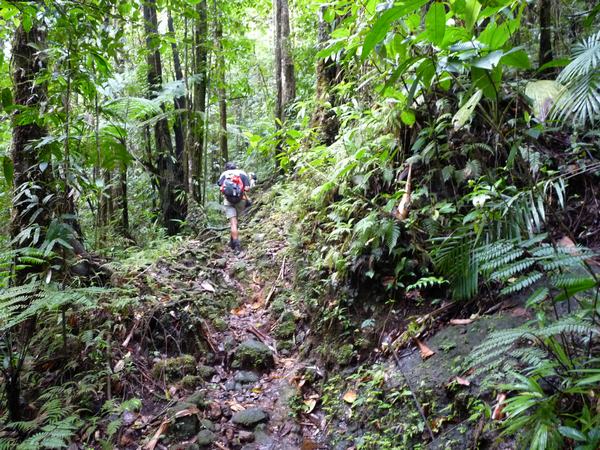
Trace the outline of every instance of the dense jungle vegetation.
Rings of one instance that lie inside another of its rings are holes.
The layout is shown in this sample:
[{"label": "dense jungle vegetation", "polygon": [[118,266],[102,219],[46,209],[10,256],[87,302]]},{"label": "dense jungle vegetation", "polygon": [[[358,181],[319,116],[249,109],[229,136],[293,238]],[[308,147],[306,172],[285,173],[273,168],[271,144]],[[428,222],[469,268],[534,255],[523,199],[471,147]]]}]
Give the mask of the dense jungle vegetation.
[{"label": "dense jungle vegetation", "polygon": [[[594,0],[29,0],[0,0],[0,449],[200,449],[599,449],[600,443],[600,5]],[[257,175],[251,206],[240,222],[242,254],[229,250],[229,228],[216,182],[228,160]]]}]

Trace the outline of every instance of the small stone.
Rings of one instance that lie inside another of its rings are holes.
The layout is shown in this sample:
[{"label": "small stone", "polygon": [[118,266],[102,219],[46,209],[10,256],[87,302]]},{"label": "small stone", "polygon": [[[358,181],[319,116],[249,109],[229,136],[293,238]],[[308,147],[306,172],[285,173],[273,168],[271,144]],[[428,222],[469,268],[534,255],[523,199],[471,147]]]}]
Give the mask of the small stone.
[{"label": "small stone", "polygon": [[220,418],[222,414],[221,406],[216,402],[211,402],[208,406],[208,417],[211,419],[215,420]]},{"label": "small stone", "polygon": [[270,349],[264,344],[258,341],[252,339],[248,339],[240,344],[235,351],[232,367],[234,368],[255,369],[269,369],[273,367],[274,363],[273,355]]},{"label": "small stone", "polygon": [[231,428],[227,428],[225,431],[225,436],[229,441],[233,440],[235,433],[233,429]]},{"label": "small stone", "polygon": [[231,391],[236,390],[236,382],[234,379],[230,379],[226,381],[224,385],[225,389]]},{"label": "small stone", "polygon": [[187,403],[194,405],[200,408],[204,408],[206,404],[204,394],[201,392],[196,392],[188,397],[186,400]]},{"label": "small stone", "polygon": [[203,427],[203,428],[214,432],[215,430],[216,432],[217,427],[213,422],[207,419],[202,419],[200,422],[201,427]]},{"label": "small stone", "polygon": [[209,446],[214,442],[216,441],[217,437],[212,431],[208,430],[203,430],[198,433],[196,443],[201,447],[205,447]]},{"label": "small stone", "polygon": [[255,438],[254,433],[245,430],[241,430],[238,434],[238,438],[241,443],[248,443],[253,442]]},{"label": "small stone", "polygon": [[255,407],[240,411],[233,415],[232,422],[238,425],[249,427],[253,427],[261,423],[268,421],[269,417],[267,413],[261,408]]},{"label": "small stone", "polygon": [[240,371],[235,374],[234,379],[235,381],[240,383],[243,384],[248,384],[255,383],[259,381],[259,377],[256,373],[249,371]]}]

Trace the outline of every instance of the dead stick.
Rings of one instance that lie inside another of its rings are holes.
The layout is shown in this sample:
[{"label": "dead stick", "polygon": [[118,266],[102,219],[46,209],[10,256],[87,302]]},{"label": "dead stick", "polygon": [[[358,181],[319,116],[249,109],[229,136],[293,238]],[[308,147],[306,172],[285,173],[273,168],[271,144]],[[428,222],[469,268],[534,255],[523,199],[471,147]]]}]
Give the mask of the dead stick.
[{"label": "dead stick", "polygon": [[408,378],[402,369],[401,364],[396,352],[392,346],[391,350],[395,360],[398,369],[402,375],[408,387],[415,404],[415,405],[418,410],[427,429],[431,439],[431,441],[434,441],[434,435],[423,409],[414,391]]},{"label": "dead stick", "polygon": [[278,276],[273,285],[268,295],[265,300],[265,306],[268,306],[270,302],[271,298],[274,293],[277,284],[280,279],[282,279],[285,271],[285,267],[286,259],[287,255],[285,255],[283,259],[282,265],[279,272]]}]

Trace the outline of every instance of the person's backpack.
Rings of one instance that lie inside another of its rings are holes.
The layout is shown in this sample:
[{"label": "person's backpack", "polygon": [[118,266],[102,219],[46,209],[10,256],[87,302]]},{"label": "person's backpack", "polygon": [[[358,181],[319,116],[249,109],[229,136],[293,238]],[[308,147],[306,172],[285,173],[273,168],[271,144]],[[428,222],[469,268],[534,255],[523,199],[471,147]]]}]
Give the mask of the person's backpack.
[{"label": "person's backpack", "polygon": [[223,182],[221,186],[221,192],[229,203],[236,204],[242,200],[244,189],[244,185],[242,180],[239,175],[229,175]]}]

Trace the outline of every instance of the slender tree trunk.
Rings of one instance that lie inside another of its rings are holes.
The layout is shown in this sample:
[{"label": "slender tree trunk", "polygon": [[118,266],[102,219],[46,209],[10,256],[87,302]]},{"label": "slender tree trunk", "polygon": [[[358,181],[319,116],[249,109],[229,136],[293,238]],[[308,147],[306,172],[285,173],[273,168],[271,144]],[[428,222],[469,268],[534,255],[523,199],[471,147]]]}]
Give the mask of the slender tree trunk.
[{"label": "slender tree trunk", "polygon": [[281,0],[273,0],[273,8],[274,14],[273,18],[274,28],[274,56],[275,78],[275,85],[276,95],[275,108],[276,130],[281,127],[283,120],[283,86],[282,63],[282,50],[281,15],[282,15],[280,3]]},{"label": "slender tree trunk", "polygon": [[288,0],[279,0],[281,3],[281,53],[282,91],[282,113],[285,120],[288,107],[294,100],[296,96],[296,86],[295,71],[292,53],[292,48],[290,34],[290,25]]},{"label": "slender tree trunk", "polygon": [[215,25],[215,39],[217,47],[217,92],[218,96],[220,124],[219,131],[220,166],[222,167],[224,162],[229,160],[228,150],[227,127],[227,108],[225,72],[226,72],[224,51],[223,44],[223,30],[221,21],[217,18]]},{"label": "slender tree trunk", "polygon": [[129,222],[128,199],[128,186],[127,167],[124,163],[120,169],[120,195],[121,221],[121,228],[124,236],[129,238],[130,236],[129,228],[130,228]]},{"label": "slender tree trunk", "polygon": [[205,158],[204,147],[204,127],[206,111],[208,73],[207,66],[208,48],[207,44],[208,36],[207,1],[201,0],[196,7],[198,18],[196,23],[195,38],[195,73],[198,78],[194,84],[194,102],[193,106],[194,116],[194,148],[191,167],[194,193],[196,199],[200,204],[202,201],[202,186],[203,158]]},{"label": "slender tree trunk", "polygon": [[[170,235],[176,234],[180,227],[180,223],[186,216],[186,203],[181,194],[185,193],[185,188],[182,161],[177,159],[173,149],[167,119],[163,118],[156,123],[154,129],[157,157],[157,165],[161,212],[164,225]],[[146,0],[143,5],[143,9],[146,37],[148,72],[148,81],[151,91],[155,92],[162,87],[162,66],[159,48],[153,41],[153,36],[157,35],[157,16],[155,0]],[[156,93],[151,93],[152,97]]]},{"label": "slender tree trunk", "polygon": [[540,31],[539,54],[539,65],[540,67],[553,60],[552,35],[552,0],[539,0],[539,19]]},{"label": "slender tree trunk", "polygon": [[[332,89],[340,72],[339,66],[333,59],[318,59],[316,71],[317,80],[316,87],[316,91],[317,105],[312,118],[312,126],[319,129],[319,141],[326,145],[330,145],[334,142],[339,130],[339,122],[335,113],[332,108],[336,105],[336,99]],[[322,48],[330,38],[330,29],[331,25],[324,20],[324,14],[326,6],[320,8],[319,17],[319,29],[318,36],[319,48]]]},{"label": "slender tree trunk", "polygon": [[[176,113],[174,125],[173,126],[175,138],[175,154],[177,161],[182,161],[182,166],[186,166],[183,163],[186,154],[185,147],[185,126],[183,112],[187,108],[185,95],[183,95],[174,99],[174,108],[180,112]],[[176,43],[172,42],[173,63],[176,80],[181,81],[184,79],[182,70],[180,57],[178,48]],[[168,28],[170,33],[175,37],[175,33],[172,15],[168,11]],[[186,172],[184,169],[184,179],[187,179]]]}]

